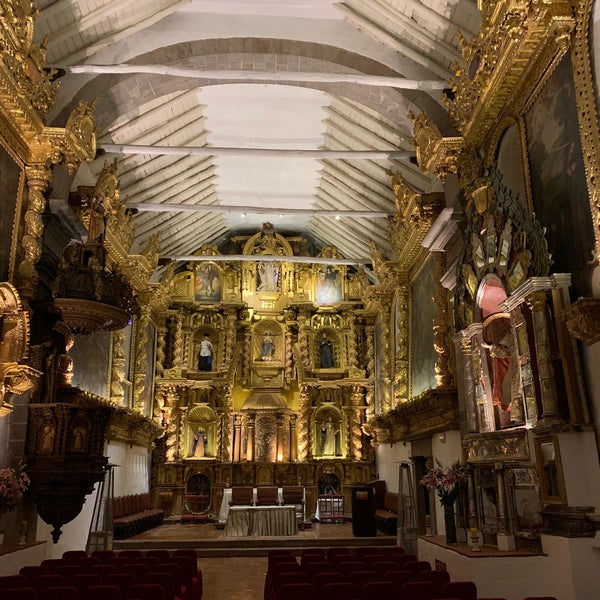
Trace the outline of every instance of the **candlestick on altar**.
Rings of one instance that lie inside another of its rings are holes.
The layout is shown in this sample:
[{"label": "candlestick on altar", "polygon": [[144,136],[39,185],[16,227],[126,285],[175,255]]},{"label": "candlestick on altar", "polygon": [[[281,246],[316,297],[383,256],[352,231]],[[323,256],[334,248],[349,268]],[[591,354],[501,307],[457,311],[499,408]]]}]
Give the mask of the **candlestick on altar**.
[{"label": "candlestick on altar", "polygon": [[473,526],[470,530],[470,538],[472,543],[471,546],[471,551],[474,552],[480,552],[481,550],[479,542],[479,533],[477,528]]}]

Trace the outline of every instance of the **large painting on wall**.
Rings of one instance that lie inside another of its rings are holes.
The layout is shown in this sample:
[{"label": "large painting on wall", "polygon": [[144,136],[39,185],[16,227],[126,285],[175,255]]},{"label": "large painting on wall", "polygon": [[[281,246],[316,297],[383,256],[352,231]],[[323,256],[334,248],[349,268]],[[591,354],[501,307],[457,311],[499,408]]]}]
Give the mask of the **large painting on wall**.
[{"label": "large painting on wall", "polygon": [[525,117],[533,207],[536,217],[545,228],[549,250],[553,258],[552,273],[572,273],[572,293],[574,297],[591,295],[591,270],[590,263],[593,259],[594,240],[592,220],[580,143],[571,58],[567,54],[552,75]]},{"label": "large painting on wall", "polygon": [[521,136],[518,124],[514,124],[504,132],[499,146],[497,164],[499,173],[501,174],[503,183],[507,188],[513,192],[514,196],[519,198],[522,203],[527,203],[527,198],[526,185],[524,173],[523,155],[521,141]]},{"label": "large painting on wall", "polygon": [[434,258],[430,258],[425,264],[411,285],[411,297],[422,299],[418,304],[412,303],[411,318],[411,395],[416,396],[429,389],[436,388],[436,383],[434,366],[438,357],[433,344],[433,323],[437,310],[437,306],[434,301],[435,287],[434,272],[436,265]]},{"label": "large painting on wall", "polygon": [[206,262],[197,267],[195,274],[194,289],[194,298],[196,302],[204,303],[205,302],[219,302],[221,294],[221,274],[219,269],[215,263],[211,262]]},{"label": "large painting on wall", "polygon": [[22,172],[19,166],[5,149],[0,144],[0,281],[8,281],[13,267],[11,263],[12,250],[16,241],[13,236],[13,232],[17,229],[16,225],[17,209],[19,205],[18,200],[21,194],[21,176]]},{"label": "large painting on wall", "polygon": [[108,398],[108,358],[110,354],[110,332],[103,331],[90,335],[74,335],[74,343],[69,355],[73,358],[73,374],[72,385],[103,398]]}]

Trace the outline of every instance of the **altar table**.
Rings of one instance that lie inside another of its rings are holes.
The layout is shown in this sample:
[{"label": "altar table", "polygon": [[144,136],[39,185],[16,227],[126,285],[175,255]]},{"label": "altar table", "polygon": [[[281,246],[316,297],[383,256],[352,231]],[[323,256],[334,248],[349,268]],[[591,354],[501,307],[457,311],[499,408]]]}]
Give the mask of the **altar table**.
[{"label": "altar table", "polygon": [[223,536],[284,536],[295,535],[297,531],[296,508],[292,505],[286,505],[280,506],[275,505],[271,506],[233,506],[229,508]]}]

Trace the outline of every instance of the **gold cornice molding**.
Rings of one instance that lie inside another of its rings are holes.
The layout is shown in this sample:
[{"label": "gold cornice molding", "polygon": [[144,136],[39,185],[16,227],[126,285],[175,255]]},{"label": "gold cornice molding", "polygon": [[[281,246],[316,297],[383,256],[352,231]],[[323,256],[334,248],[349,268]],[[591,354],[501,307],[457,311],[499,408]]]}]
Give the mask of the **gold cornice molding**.
[{"label": "gold cornice molding", "polygon": [[439,130],[423,112],[416,116],[410,111],[408,115],[413,122],[413,142],[416,148],[417,163],[422,171],[427,174],[437,175],[443,182],[449,174],[456,173],[459,157],[465,145],[464,137],[443,137]]},{"label": "gold cornice molding", "polygon": [[443,193],[435,193],[421,194],[406,182],[400,173],[392,173],[390,177],[394,193],[397,213],[389,218],[390,240],[396,256],[397,271],[409,271],[414,267],[416,258],[423,252],[422,241],[445,206],[445,197]]},{"label": "gold cornice molding", "polygon": [[571,0],[501,0],[497,2],[478,2],[482,15],[482,24],[479,35],[469,43],[461,37],[463,66],[454,65],[457,82],[454,88],[455,96],[450,105],[450,116],[468,144],[485,148],[497,129],[506,115],[517,116],[525,111],[549,77],[561,58],[569,48],[571,35],[575,27],[575,17]]},{"label": "gold cornice molding", "polygon": [[428,437],[436,433],[459,428],[458,395],[456,388],[448,386],[429,390],[418,397],[398,405],[384,414],[376,416],[368,422],[367,427],[374,437],[376,443],[391,443],[403,441],[409,441]]},{"label": "gold cornice molding", "polygon": [[129,409],[120,408],[116,408],[109,421],[106,436],[108,440],[115,441],[119,441],[144,447],[150,448],[158,437],[159,439],[165,431],[151,419]]}]

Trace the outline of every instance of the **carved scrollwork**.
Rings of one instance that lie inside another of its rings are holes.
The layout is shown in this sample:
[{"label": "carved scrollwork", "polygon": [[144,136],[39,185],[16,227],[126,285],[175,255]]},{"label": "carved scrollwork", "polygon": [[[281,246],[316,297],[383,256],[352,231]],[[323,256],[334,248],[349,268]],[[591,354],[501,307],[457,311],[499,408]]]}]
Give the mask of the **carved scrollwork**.
[{"label": "carved scrollwork", "polygon": [[565,311],[566,325],[570,333],[576,338],[582,340],[587,346],[597,343],[600,339],[600,299],[596,298],[579,298]]}]

